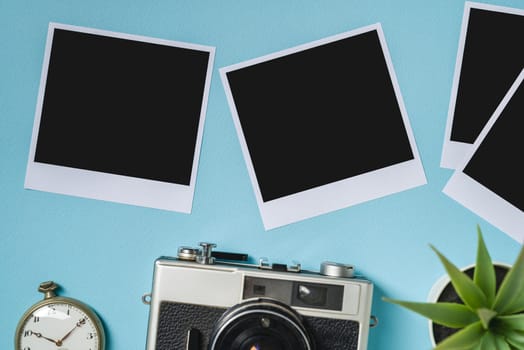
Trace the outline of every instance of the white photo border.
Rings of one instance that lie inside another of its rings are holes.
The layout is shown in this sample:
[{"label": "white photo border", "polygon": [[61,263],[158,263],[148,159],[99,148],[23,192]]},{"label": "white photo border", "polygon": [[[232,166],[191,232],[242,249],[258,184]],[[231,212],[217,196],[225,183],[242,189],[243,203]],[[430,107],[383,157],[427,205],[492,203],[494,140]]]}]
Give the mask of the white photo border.
[{"label": "white photo border", "polygon": [[473,145],[469,143],[460,142],[451,140],[451,136],[457,97],[458,93],[464,53],[467,37],[467,33],[470,13],[472,9],[477,9],[524,16],[524,10],[496,5],[466,1],[465,4],[457,53],[454,73],[450,100],[448,108],[448,113],[440,165],[442,168],[455,169],[460,165],[466,155],[470,152]]},{"label": "white photo border", "polygon": [[507,234],[520,243],[524,244],[524,212],[475,180],[463,172],[469,161],[481,144],[519,87],[523,84],[524,78],[524,69],[523,69],[480,134],[465,158],[444,187],[443,192],[453,199],[495,226]]},{"label": "white photo border", "polygon": [[[80,197],[153,208],[184,213],[191,213],[204,126],[214,61],[215,47],[116,32],[66,24],[51,22],[49,24],[33,128],[25,179],[24,188]],[[35,155],[40,124],[50,58],[55,29],[59,29],[135,41],[143,42],[207,52],[209,56],[194,153],[190,182],[189,186],[88,170],[35,162]]]},{"label": "white photo border", "polygon": [[[273,229],[340,209],[426,184],[427,182],[421,160],[402,97],[382,28],[380,22],[368,26],[318,40],[257,58],[221,68],[220,73],[222,81],[252,185],[265,230]],[[230,86],[227,77],[227,73],[233,71],[306,50],[371,31],[377,32],[395,94],[414,158],[408,161],[328,184],[269,201],[264,202],[242,128]]]}]

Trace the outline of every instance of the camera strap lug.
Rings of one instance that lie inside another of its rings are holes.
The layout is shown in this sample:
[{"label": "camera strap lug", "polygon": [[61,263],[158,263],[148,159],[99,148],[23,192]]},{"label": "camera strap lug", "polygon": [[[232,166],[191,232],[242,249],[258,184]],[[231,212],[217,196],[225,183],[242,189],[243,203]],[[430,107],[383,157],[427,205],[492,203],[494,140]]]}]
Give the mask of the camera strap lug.
[{"label": "camera strap lug", "polygon": [[372,315],[370,317],[371,321],[370,324],[370,328],[374,328],[378,326],[379,322],[378,318],[376,316]]},{"label": "camera strap lug", "polygon": [[143,295],[141,299],[142,299],[143,304],[148,305],[148,306],[151,305],[152,295],[151,293],[147,293]]}]

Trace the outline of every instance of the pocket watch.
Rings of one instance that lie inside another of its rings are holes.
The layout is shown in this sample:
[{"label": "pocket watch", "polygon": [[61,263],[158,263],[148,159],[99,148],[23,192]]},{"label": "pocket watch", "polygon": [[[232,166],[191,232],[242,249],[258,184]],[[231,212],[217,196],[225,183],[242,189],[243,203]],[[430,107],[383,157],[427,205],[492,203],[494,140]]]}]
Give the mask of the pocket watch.
[{"label": "pocket watch", "polygon": [[85,304],[75,299],[57,296],[55,290],[59,287],[56,283],[49,281],[40,284],[38,291],[44,293],[44,299],[30,307],[21,318],[16,329],[15,340],[15,350],[104,350],[105,344],[104,330],[101,321],[92,309]]}]

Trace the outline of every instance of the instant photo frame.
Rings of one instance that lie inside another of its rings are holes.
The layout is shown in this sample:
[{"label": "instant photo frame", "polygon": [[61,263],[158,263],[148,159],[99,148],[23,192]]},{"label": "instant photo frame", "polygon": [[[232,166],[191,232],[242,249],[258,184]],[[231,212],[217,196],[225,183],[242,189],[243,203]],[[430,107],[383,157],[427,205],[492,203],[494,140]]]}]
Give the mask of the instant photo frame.
[{"label": "instant photo frame", "polygon": [[470,153],[452,176],[444,188],[443,192],[509,235],[520,243],[524,243],[524,170],[522,166],[522,151],[524,147],[523,129],[524,107],[524,68],[484,128],[475,142]]},{"label": "instant photo frame", "polygon": [[425,184],[426,179],[381,26],[376,24],[219,69],[221,77],[265,229],[271,229],[346,207]]},{"label": "instant photo frame", "polygon": [[215,49],[211,47],[55,23],[50,23],[48,33],[25,182],[25,188],[187,213],[191,212]]},{"label": "instant photo frame", "polygon": [[466,2],[464,12],[453,82],[441,159],[441,167],[455,169],[461,164],[464,157],[468,153],[479,134],[497,107],[522,68],[524,60],[524,51],[521,46],[524,41],[524,10],[471,2]]}]

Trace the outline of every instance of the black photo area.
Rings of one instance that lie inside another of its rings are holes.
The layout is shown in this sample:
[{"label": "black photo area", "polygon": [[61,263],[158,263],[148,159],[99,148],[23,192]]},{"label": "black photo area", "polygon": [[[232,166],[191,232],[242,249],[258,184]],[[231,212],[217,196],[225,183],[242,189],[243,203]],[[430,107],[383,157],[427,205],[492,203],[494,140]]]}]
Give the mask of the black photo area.
[{"label": "black photo area", "polygon": [[524,84],[521,84],[487,134],[472,157],[464,168],[463,172],[522,211],[524,211],[524,169],[522,165],[522,150],[524,150]]},{"label": "black photo area", "polygon": [[524,66],[524,15],[519,15],[472,8],[470,11],[459,81],[451,133],[451,141],[473,144],[483,128]]},{"label": "black photo area", "polygon": [[229,72],[227,78],[264,202],[279,198],[410,160],[414,158],[398,102],[377,31],[368,32],[325,44]]},{"label": "black photo area", "polygon": [[189,185],[190,181],[203,99],[209,52],[59,29],[54,31],[35,157],[36,162],[184,185]]}]

